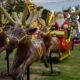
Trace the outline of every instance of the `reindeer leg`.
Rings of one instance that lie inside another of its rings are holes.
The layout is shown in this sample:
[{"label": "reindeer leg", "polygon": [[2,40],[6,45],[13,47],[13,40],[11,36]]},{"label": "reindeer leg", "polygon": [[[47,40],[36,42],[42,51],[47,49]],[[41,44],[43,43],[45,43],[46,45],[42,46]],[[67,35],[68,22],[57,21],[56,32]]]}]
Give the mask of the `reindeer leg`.
[{"label": "reindeer leg", "polygon": [[[17,80],[16,77],[17,79],[18,71],[17,70],[22,63],[24,61],[20,61],[19,57],[16,55],[15,54],[14,59],[12,66],[10,70],[10,74],[13,80]],[[19,80],[20,80],[20,79],[19,78]]]},{"label": "reindeer leg", "polygon": [[30,65],[38,59],[36,56],[32,55],[26,62],[27,74],[27,80],[30,80]]},{"label": "reindeer leg", "polygon": [[45,53],[43,60],[45,67],[48,68],[49,66],[47,58],[48,58]]},{"label": "reindeer leg", "polygon": [[6,49],[6,56],[7,68],[7,74],[9,74],[9,68],[10,70],[9,63],[9,53]]},{"label": "reindeer leg", "polygon": [[30,66],[28,66],[27,69],[27,80],[30,80]]},{"label": "reindeer leg", "polygon": [[50,55],[50,53],[53,47],[53,45],[52,45],[48,47],[47,54],[48,58]]},{"label": "reindeer leg", "polygon": [[12,51],[12,49],[9,49],[9,46],[6,50],[6,54],[5,59],[7,63],[7,74],[9,74],[10,65],[9,60],[9,56]]},{"label": "reindeer leg", "polygon": [[51,73],[53,73],[53,69],[52,62],[51,54],[49,55],[50,65]]},{"label": "reindeer leg", "polygon": [[26,59],[24,67],[22,70],[22,74],[25,75],[23,74],[27,68],[27,80],[30,80],[30,65],[34,62],[39,58],[37,55],[33,54],[31,55],[30,55],[28,59]]},{"label": "reindeer leg", "polygon": [[50,53],[53,48],[53,45],[51,45],[48,49],[47,55],[49,56],[50,65],[51,73],[53,73],[53,70],[52,61],[51,54],[53,53]]},{"label": "reindeer leg", "polygon": [[46,48],[44,44],[43,43],[41,44],[43,48],[44,53],[43,51],[43,55],[41,59],[43,62],[45,67],[48,68],[49,67],[48,60],[48,56],[46,52]]}]

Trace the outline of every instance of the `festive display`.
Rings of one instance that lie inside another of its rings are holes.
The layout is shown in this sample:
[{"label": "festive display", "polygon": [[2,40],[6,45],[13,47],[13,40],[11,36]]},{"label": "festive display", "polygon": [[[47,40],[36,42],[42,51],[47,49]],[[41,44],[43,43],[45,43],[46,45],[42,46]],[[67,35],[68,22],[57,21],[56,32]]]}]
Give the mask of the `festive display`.
[{"label": "festive display", "polygon": [[[70,9],[61,11],[62,12],[56,12],[53,10],[51,11],[44,7],[36,5],[33,0],[1,0],[0,3],[0,54],[4,52],[6,49],[6,54],[5,58],[7,62],[7,74],[9,74],[13,80],[25,80],[25,71],[27,71],[26,76],[27,76],[27,80],[30,80],[30,66],[37,61],[39,60],[43,61],[46,68],[50,67],[51,75],[54,72],[52,71],[56,72],[52,69],[54,68],[52,65],[53,59],[57,58],[58,61],[61,61],[70,56],[71,52],[71,50],[74,50],[74,45],[80,43],[80,37],[79,39],[80,33],[79,29],[80,25],[80,21],[79,23],[80,15],[80,11],[75,8],[76,7],[70,7]],[[15,49],[16,51],[14,55],[14,59],[12,61],[10,59],[9,61],[9,56]],[[57,55],[56,57],[54,56]],[[12,63],[11,65],[10,62]],[[11,70],[10,68],[11,66]],[[50,66],[49,65],[50,63]]]}]

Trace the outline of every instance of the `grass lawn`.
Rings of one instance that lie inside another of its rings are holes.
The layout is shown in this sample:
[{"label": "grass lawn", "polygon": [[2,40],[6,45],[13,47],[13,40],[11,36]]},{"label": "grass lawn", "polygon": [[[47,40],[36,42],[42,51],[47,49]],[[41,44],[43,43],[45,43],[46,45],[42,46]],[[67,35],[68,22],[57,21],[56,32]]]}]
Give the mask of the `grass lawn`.
[{"label": "grass lawn", "polygon": [[[53,63],[53,69],[59,69],[61,72],[61,74],[55,75],[48,75],[51,73],[49,71],[51,70],[49,68],[45,68],[43,62],[42,64],[39,60],[39,62],[35,62],[31,67],[30,73],[31,71],[30,77],[31,75],[30,79],[31,77],[31,80],[80,80],[80,51],[79,47],[75,47],[74,51],[72,51],[70,56],[64,60],[58,63]],[[1,55],[0,53],[0,72],[6,72],[6,61],[4,60],[5,56],[5,52],[4,51]],[[10,63],[12,64],[13,57],[14,53],[10,55]],[[4,77],[4,79],[0,78],[0,80],[8,80],[10,79],[5,79]],[[43,74],[44,72],[44,76]]]}]

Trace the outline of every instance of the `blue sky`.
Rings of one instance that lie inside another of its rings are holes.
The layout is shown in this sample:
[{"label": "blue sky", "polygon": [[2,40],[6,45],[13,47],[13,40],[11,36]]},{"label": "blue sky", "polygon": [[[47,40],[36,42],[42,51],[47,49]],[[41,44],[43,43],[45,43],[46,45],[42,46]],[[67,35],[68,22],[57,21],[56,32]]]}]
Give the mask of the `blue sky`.
[{"label": "blue sky", "polygon": [[70,6],[74,6],[79,4],[80,6],[80,0],[34,0],[35,2],[34,3],[39,6],[43,6],[48,9],[51,10],[53,10],[57,12],[63,10],[61,9],[65,9],[69,7]]}]

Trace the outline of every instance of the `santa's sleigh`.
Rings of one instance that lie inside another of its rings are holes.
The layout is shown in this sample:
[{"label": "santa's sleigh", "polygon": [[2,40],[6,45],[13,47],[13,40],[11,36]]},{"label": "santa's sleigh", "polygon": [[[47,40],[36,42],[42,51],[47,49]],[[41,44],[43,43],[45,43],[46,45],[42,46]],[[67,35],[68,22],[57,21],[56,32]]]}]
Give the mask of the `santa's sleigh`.
[{"label": "santa's sleigh", "polygon": [[56,35],[56,36],[59,40],[59,47],[58,52],[54,52],[54,54],[52,54],[52,57],[57,57],[59,61],[60,61],[66,58],[71,54],[72,42],[72,33],[70,33],[69,37],[67,37],[67,33],[66,30],[55,30],[57,31],[52,31],[51,33],[52,35]]}]

